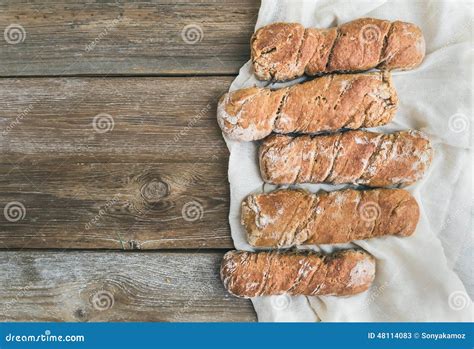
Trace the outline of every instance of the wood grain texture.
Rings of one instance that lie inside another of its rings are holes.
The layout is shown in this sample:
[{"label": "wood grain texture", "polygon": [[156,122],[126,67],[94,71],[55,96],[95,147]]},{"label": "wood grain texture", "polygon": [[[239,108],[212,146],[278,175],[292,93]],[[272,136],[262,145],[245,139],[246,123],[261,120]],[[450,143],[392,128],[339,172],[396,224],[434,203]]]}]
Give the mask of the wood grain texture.
[{"label": "wood grain texture", "polygon": [[118,78],[42,78],[0,79],[0,97],[2,104],[0,111],[0,125],[2,154],[13,154],[17,158],[23,154],[49,156],[67,155],[72,159],[97,162],[134,162],[138,160],[155,161],[192,161],[221,162],[227,151],[216,121],[216,107],[218,98],[225,92],[233,79],[228,77],[160,78]]},{"label": "wood grain texture", "polygon": [[[229,296],[222,287],[218,272],[223,253],[205,249],[233,249],[228,223],[229,197],[227,178],[228,153],[215,119],[216,101],[228,88],[233,78],[218,76],[236,74],[243,63],[249,59],[249,43],[260,4],[258,0],[238,0],[118,1],[114,0],[72,1],[5,0],[0,2],[0,150],[0,250],[0,321],[256,321],[251,302]],[[135,252],[106,251],[94,252],[65,249],[127,249]],[[188,249],[197,250],[143,251],[149,249]],[[30,249],[52,249],[44,252]]]},{"label": "wood grain texture", "polygon": [[9,27],[9,42],[0,39],[0,76],[67,75],[107,75],[186,74],[190,75],[209,74],[236,74],[243,63],[249,59],[249,44],[260,4],[258,0],[192,1],[186,0],[170,1],[164,0],[132,2],[119,2],[112,0],[83,2],[71,1],[6,0],[0,3],[0,27],[2,34]]},{"label": "wood grain texture", "polygon": [[0,269],[0,321],[256,321],[255,314],[249,301],[232,297],[224,290],[218,275],[219,266],[223,253],[209,252],[205,253],[145,252],[138,253],[96,252],[17,252],[1,252],[0,263],[6,267]]},{"label": "wood grain texture", "polygon": [[[215,120],[216,101],[230,83],[231,77],[202,77],[198,78],[114,78],[0,79],[0,100],[7,101],[0,110],[0,202],[3,213],[0,217],[0,248],[103,248],[126,249],[192,248],[233,248],[228,225],[229,195],[227,177],[227,150]],[[11,203],[12,214],[8,217],[4,212]],[[14,217],[14,206],[20,207],[19,215]],[[93,118],[105,119],[105,125]]]}]

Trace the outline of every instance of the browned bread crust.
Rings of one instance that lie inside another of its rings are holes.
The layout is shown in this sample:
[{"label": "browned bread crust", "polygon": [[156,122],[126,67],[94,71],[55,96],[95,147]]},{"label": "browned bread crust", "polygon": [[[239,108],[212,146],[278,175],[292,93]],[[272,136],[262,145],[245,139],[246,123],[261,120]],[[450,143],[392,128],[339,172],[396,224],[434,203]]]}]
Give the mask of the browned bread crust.
[{"label": "browned bread crust", "polygon": [[233,91],[222,96],[218,104],[217,118],[222,131],[232,139],[243,141],[250,141],[264,138],[273,131],[281,134],[294,133],[316,133],[326,131],[334,131],[342,128],[355,129],[362,127],[373,127],[386,124],[390,122],[396,110],[398,99],[389,73],[374,72],[376,73],[331,75],[318,78],[311,81],[274,91],[263,88],[249,88]]},{"label": "browned bread crust", "polygon": [[241,251],[231,251],[225,254],[221,266],[221,278],[226,289],[235,296],[247,298],[258,296],[278,295],[282,294],[295,295],[335,295],[339,296],[352,295],[365,291],[369,288],[375,277],[375,260],[371,255],[365,252],[356,250],[347,250],[324,256],[312,253],[292,253],[262,252],[256,253]]},{"label": "browned bread crust", "polygon": [[413,130],[386,134],[356,130],[346,132],[314,137],[308,136],[293,137],[281,135],[274,135],[265,139],[259,149],[259,158],[261,175],[265,182],[276,184],[314,183],[330,183],[334,184],[349,183],[378,187],[397,185],[408,185],[421,179],[431,162],[433,154],[433,149],[429,140],[423,133]]},{"label": "browned bread crust", "polygon": [[425,56],[425,42],[421,29],[414,24],[398,21],[393,22],[370,18],[362,18],[347,23],[335,28],[325,29],[305,28],[299,23],[274,23],[261,28],[254,34],[251,40],[251,48],[252,60],[256,76],[262,80],[270,80],[283,81],[296,78],[304,74],[315,75],[323,73],[347,71],[363,71],[378,67],[385,70],[400,69],[411,69],[419,65]]},{"label": "browned bread crust", "polygon": [[248,240],[251,245],[257,247],[289,247],[294,245],[343,243],[386,235],[408,236],[414,233],[419,217],[419,208],[416,201],[409,192],[401,189],[345,190],[313,194],[303,190],[291,190],[284,189],[267,193],[250,195],[242,202],[241,211],[241,222],[247,233]]}]

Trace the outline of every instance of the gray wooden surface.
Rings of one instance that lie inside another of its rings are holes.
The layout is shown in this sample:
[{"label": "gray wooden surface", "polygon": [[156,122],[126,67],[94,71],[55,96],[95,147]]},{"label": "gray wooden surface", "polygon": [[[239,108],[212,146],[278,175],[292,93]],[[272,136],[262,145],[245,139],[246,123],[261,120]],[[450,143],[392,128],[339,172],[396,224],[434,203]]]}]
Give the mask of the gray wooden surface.
[{"label": "gray wooden surface", "polygon": [[[229,192],[227,177],[228,153],[215,120],[216,104],[249,56],[249,43],[260,4],[257,0],[153,1],[6,1],[0,2],[0,114],[0,260],[0,321],[256,321],[250,301],[237,299],[226,293],[219,280],[218,269],[222,254],[233,247],[228,224]],[[114,306],[101,309],[112,298]]]},{"label": "gray wooden surface", "polygon": [[0,39],[0,76],[102,74],[115,75],[184,74],[188,75],[205,74],[235,74],[249,55],[249,39],[253,31],[258,11],[259,0],[192,0],[118,1],[114,0],[96,1],[56,0],[49,1],[30,0],[2,0],[0,4],[0,26],[2,30],[13,23],[23,27],[25,39],[20,44],[12,45]]},{"label": "gray wooden surface", "polygon": [[0,279],[2,283],[0,289],[0,315],[2,320],[11,321],[254,321],[255,317],[249,301],[232,297],[225,292],[219,280],[218,265],[224,253],[218,252],[197,252],[193,253],[179,252],[145,252],[139,253],[119,252],[113,253],[80,251],[58,252],[47,251],[11,252],[0,253]]}]

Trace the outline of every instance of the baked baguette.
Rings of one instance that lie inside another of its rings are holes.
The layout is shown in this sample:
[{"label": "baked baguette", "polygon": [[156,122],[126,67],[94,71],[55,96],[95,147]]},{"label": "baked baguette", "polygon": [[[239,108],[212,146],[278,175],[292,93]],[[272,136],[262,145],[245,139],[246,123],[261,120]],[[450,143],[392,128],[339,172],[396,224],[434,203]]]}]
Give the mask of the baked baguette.
[{"label": "baked baguette", "polygon": [[389,73],[375,72],[376,73],[332,75],[321,77],[308,82],[277,90],[272,90],[264,88],[249,88],[233,91],[222,96],[218,104],[217,116],[218,122],[223,132],[232,139],[243,141],[249,141],[261,139],[269,135],[272,131],[283,134],[294,133],[316,133],[326,131],[335,131],[343,128],[354,129],[362,127],[372,127],[386,124],[390,122],[396,110],[398,99]]},{"label": "baked baguette", "polygon": [[248,240],[251,245],[257,247],[286,247],[305,244],[320,244],[343,243],[386,235],[408,236],[414,233],[419,217],[419,208],[416,201],[409,192],[401,189],[345,190],[313,194],[303,190],[294,190],[282,189],[268,193],[250,195],[242,202],[241,211],[241,222],[247,233]]},{"label": "baked baguette", "polygon": [[265,139],[259,149],[259,158],[261,175],[265,182],[276,184],[314,183],[330,183],[334,184],[349,183],[378,187],[397,185],[408,185],[421,179],[423,175],[431,163],[433,152],[429,139],[419,131],[412,130],[387,134],[356,130],[346,132],[314,137],[308,136],[293,137],[281,135],[273,135]]},{"label": "baked baguette", "polygon": [[421,63],[425,54],[425,42],[421,29],[414,24],[398,21],[392,22],[384,20],[369,18],[363,18],[349,22],[337,27],[327,29],[305,28],[299,23],[276,23],[265,26],[256,31],[251,40],[251,52],[254,71],[259,80],[268,80],[283,81],[296,78],[304,74],[311,75],[333,72],[362,71],[378,67],[385,70],[402,69],[412,69]]},{"label": "baked baguette", "polygon": [[225,254],[221,266],[221,278],[226,289],[234,296],[248,298],[258,296],[280,295],[280,294],[313,296],[318,295],[335,295],[340,296],[351,295],[366,291],[374,280],[375,272],[375,259],[368,253],[356,250],[346,250],[326,256],[310,253],[292,253],[262,252],[256,253],[241,251],[231,251]]}]

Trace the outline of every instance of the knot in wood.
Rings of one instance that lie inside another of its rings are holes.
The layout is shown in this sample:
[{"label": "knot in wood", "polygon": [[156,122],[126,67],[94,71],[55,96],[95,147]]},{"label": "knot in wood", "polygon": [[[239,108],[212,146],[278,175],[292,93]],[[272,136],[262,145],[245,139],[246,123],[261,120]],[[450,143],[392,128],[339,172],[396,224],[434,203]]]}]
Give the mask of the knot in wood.
[{"label": "knot in wood", "polygon": [[161,199],[165,197],[169,194],[169,189],[167,184],[163,182],[156,179],[154,179],[149,182],[145,183],[141,188],[141,194],[144,199],[148,202],[157,202]]}]

